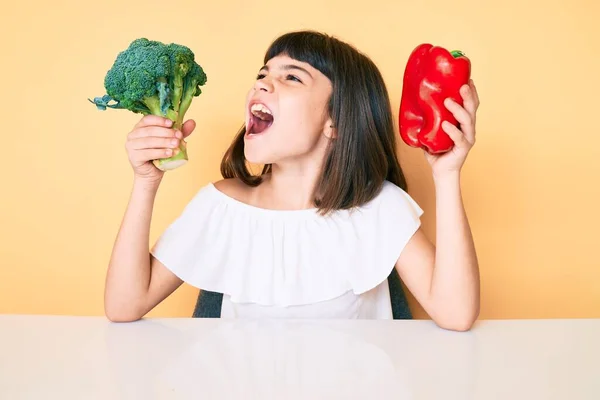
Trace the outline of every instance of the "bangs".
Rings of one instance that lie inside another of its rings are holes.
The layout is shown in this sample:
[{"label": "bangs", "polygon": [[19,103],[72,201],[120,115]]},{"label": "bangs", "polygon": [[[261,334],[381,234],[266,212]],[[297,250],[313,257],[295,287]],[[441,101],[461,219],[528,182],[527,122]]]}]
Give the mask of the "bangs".
[{"label": "bangs", "polygon": [[326,35],[316,32],[292,32],[279,37],[271,45],[267,51],[264,58],[264,64],[274,57],[281,55],[286,55],[298,61],[307,63],[333,81],[333,70],[332,66],[333,62],[332,46],[331,42],[333,39]]}]

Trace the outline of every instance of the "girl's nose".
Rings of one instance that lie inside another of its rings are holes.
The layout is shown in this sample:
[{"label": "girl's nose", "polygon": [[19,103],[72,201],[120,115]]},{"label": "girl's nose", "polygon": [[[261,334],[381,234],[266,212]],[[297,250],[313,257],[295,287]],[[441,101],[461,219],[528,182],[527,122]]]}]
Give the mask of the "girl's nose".
[{"label": "girl's nose", "polygon": [[256,90],[261,90],[267,92],[272,92],[273,90],[273,86],[268,77],[263,77],[265,78],[259,79],[257,80],[254,86],[255,91]]}]

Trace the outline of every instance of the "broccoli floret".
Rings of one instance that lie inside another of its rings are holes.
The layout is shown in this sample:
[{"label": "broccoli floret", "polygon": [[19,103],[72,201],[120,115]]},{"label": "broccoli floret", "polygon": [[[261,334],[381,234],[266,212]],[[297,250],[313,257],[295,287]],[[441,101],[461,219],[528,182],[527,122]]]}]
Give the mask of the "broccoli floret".
[{"label": "broccoli floret", "polygon": [[[118,54],[112,66],[105,76],[104,83],[107,95],[90,100],[99,110],[114,109],[124,109],[145,115],[152,114],[165,117],[174,121],[174,128],[180,129],[193,98],[202,94],[200,87],[206,84],[207,78],[203,69],[195,60],[195,55],[188,47],[174,43],[168,44],[139,37]],[[172,157],[154,161],[155,166],[163,170],[173,169],[185,163],[188,159],[184,141],[177,152]]]}]

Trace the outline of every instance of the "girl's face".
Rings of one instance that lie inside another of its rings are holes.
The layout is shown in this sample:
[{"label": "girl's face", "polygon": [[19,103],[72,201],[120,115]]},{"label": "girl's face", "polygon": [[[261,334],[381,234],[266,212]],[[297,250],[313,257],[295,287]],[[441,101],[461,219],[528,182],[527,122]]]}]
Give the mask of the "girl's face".
[{"label": "girl's face", "polygon": [[324,155],[325,146],[332,132],[332,123],[328,115],[328,104],[332,91],[331,81],[319,71],[308,64],[282,55],[271,59],[259,72],[256,82],[247,95],[246,104],[246,115],[245,156],[251,163],[264,164],[275,164],[315,156]]}]

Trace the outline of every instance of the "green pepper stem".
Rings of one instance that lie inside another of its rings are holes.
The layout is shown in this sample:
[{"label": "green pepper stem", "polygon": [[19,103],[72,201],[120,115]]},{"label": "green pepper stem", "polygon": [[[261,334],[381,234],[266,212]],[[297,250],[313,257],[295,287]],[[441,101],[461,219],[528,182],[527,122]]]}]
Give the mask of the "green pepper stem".
[{"label": "green pepper stem", "polygon": [[454,50],[449,53],[455,58],[456,58],[464,56],[464,53],[462,51],[458,50]]}]

